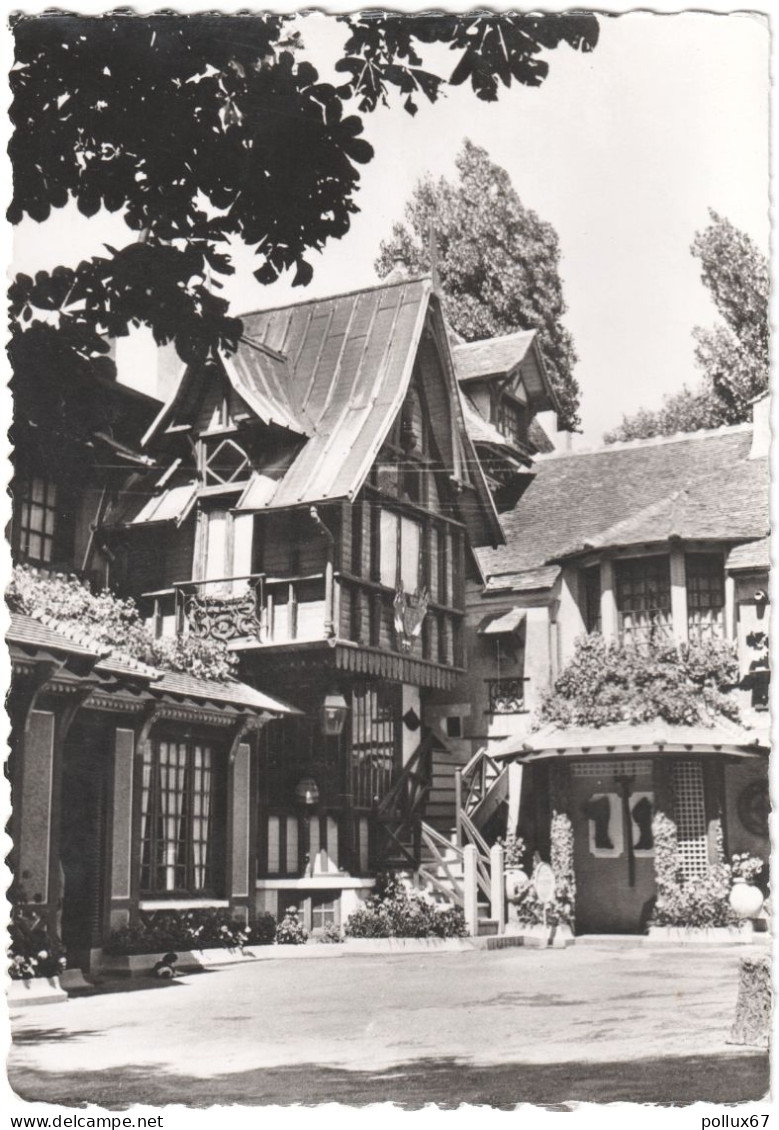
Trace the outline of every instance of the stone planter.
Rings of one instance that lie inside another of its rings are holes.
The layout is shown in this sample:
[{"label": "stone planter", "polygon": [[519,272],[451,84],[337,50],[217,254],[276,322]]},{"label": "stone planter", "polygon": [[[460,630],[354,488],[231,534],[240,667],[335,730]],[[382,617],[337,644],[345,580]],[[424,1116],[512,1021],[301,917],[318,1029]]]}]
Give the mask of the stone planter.
[{"label": "stone planter", "polygon": [[518,933],[522,938],[523,946],[531,948],[565,948],[574,944],[575,939],[569,925],[549,925],[545,926],[541,923],[536,924],[519,924]]},{"label": "stone planter", "polygon": [[683,945],[712,944],[750,944],[753,940],[753,928],[751,922],[747,921],[734,926],[726,927],[649,926],[648,937],[650,941]]},{"label": "stone planter", "polygon": [[64,1002],[68,999],[67,994],[62,987],[58,977],[36,977],[25,980],[10,980],[7,989],[7,997],[10,1009],[39,1005]]}]

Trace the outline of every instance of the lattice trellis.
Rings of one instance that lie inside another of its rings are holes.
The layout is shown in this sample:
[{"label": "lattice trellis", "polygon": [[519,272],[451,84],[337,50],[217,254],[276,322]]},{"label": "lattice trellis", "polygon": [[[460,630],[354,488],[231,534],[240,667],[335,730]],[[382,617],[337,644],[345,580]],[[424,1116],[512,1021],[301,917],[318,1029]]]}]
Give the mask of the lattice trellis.
[{"label": "lattice trellis", "polygon": [[637,760],[615,760],[590,761],[572,766],[572,776],[577,777],[584,777],[651,776],[651,761],[647,759]]},{"label": "lattice trellis", "polygon": [[693,761],[679,761],[674,766],[673,773],[675,796],[675,813],[679,850],[680,868],[686,878],[692,878],[705,874],[708,869],[708,848],[703,773],[701,763]]}]

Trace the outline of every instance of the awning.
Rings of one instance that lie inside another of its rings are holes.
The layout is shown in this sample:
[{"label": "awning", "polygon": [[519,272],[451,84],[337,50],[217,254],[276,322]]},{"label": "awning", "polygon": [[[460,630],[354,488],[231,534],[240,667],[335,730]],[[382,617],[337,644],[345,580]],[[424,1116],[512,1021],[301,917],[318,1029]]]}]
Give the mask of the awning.
[{"label": "awning", "polygon": [[130,521],[129,525],[143,525],[151,523],[174,521],[179,524],[185,520],[196,500],[198,483],[193,482],[171,488],[156,496],[149,499],[142,508]]},{"label": "awning", "polygon": [[701,725],[691,726],[673,725],[660,721],[633,724],[616,723],[601,727],[565,727],[549,726],[528,735],[511,738],[492,755],[497,760],[514,760],[527,764],[543,760],[617,756],[623,758],[627,756],[719,754],[741,757],[765,757],[768,752],[767,734],[747,729],[725,719],[710,727]]},{"label": "awning", "polygon": [[526,609],[515,607],[506,612],[491,614],[482,621],[478,629],[478,635],[492,635],[509,634],[516,631],[526,618]]}]

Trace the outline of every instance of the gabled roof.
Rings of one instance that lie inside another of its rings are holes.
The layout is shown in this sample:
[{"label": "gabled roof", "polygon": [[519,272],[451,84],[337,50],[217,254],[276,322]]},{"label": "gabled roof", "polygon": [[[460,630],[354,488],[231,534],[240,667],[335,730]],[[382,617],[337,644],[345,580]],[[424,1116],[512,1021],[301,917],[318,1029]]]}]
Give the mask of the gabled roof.
[{"label": "gabled roof", "polygon": [[263,488],[259,499],[250,488],[240,505],[243,509],[280,508],[354,496],[361,486],[401,406],[409,384],[433,286],[429,278],[419,278],[243,316],[245,341],[241,345],[232,366],[246,366],[263,347],[285,355],[296,401],[310,423],[309,437],[270,499]]},{"label": "gabled roof", "polygon": [[536,338],[536,330],[518,332],[489,339],[454,345],[453,350],[458,378],[461,382],[503,375],[515,369],[526,356]]},{"label": "gabled roof", "polygon": [[536,476],[513,510],[501,516],[508,544],[500,549],[480,551],[480,561],[485,575],[517,574],[551,564],[565,556],[594,549],[662,542],[672,537],[728,543],[764,537],[769,529],[767,459],[749,459],[753,426],[744,424],[719,429],[606,446],[593,451],[542,456],[535,461]]},{"label": "gabled roof", "polygon": [[516,372],[522,365],[522,378],[528,392],[538,406],[559,411],[556,395],[547,373],[536,330],[516,332],[484,340],[453,345],[452,350],[458,381],[465,385],[473,381],[507,377]]}]

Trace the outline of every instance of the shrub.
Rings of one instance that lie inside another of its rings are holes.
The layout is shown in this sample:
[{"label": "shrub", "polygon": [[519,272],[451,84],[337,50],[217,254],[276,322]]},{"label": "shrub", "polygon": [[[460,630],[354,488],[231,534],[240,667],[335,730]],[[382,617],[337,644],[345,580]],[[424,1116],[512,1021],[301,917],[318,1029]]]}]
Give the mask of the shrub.
[{"label": "shrub", "polygon": [[249,940],[251,935],[245,923],[231,917],[229,911],[222,909],[204,909],[187,911],[167,910],[141,912],[139,920],[112,932],[105,946],[105,953],[117,955],[126,955],[183,950],[199,950],[219,948],[242,949]]},{"label": "shrub", "polygon": [[676,825],[664,812],[656,812],[652,822],[655,878],[657,892],[650,925],[691,928],[722,927],[737,923],[739,919],[730,906],[729,895],[735,878],[754,879],[763,868],[762,861],[745,853],[734,855],[730,863],[722,862],[711,866],[705,874],[692,877],[685,876],[681,864]]},{"label": "shrub", "polygon": [[28,980],[37,977],[54,977],[63,972],[66,967],[65,951],[61,941],[51,934],[43,918],[33,906],[18,903],[12,907],[9,931],[10,941],[8,952],[10,960],[9,974],[12,980]]},{"label": "shrub", "polygon": [[336,924],[332,923],[326,926],[321,934],[318,935],[317,940],[318,944],[343,944],[344,938],[339,927]]},{"label": "shrub", "polygon": [[396,876],[390,874],[377,878],[376,895],[351,915],[345,925],[346,936],[354,938],[421,938],[426,937],[455,938],[467,936],[463,911],[457,907],[440,908],[420,895],[409,893]]},{"label": "shrub", "polygon": [[712,725],[718,715],[738,719],[738,706],[730,691],[740,682],[735,646],[724,639],[686,644],[658,643],[641,650],[606,641],[597,633],[577,639],[575,654],[543,702],[539,714],[540,720],[567,726],[601,726],[621,722],[639,723],[660,718],[671,724]]},{"label": "shrub", "polygon": [[237,661],[223,641],[201,638],[192,634],[170,638],[155,638],[145,625],[133,601],[119,598],[108,590],[94,592],[76,577],[62,574],[46,575],[26,566],[16,566],[5,596],[11,610],[35,617],[45,614],[87,633],[108,651],[116,651],[153,666],[216,681],[225,681],[233,677]]},{"label": "shrub", "polygon": [[300,921],[296,907],[289,907],[283,919],[276,926],[276,943],[284,945],[301,945],[306,943],[308,939],[308,932]]},{"label": "shrub", "polygon": [[255,921],[250,927],[247,944],[260,946],[273,944],[276,934],[276,919],[270,912],[261,912],[257,917]]}]

